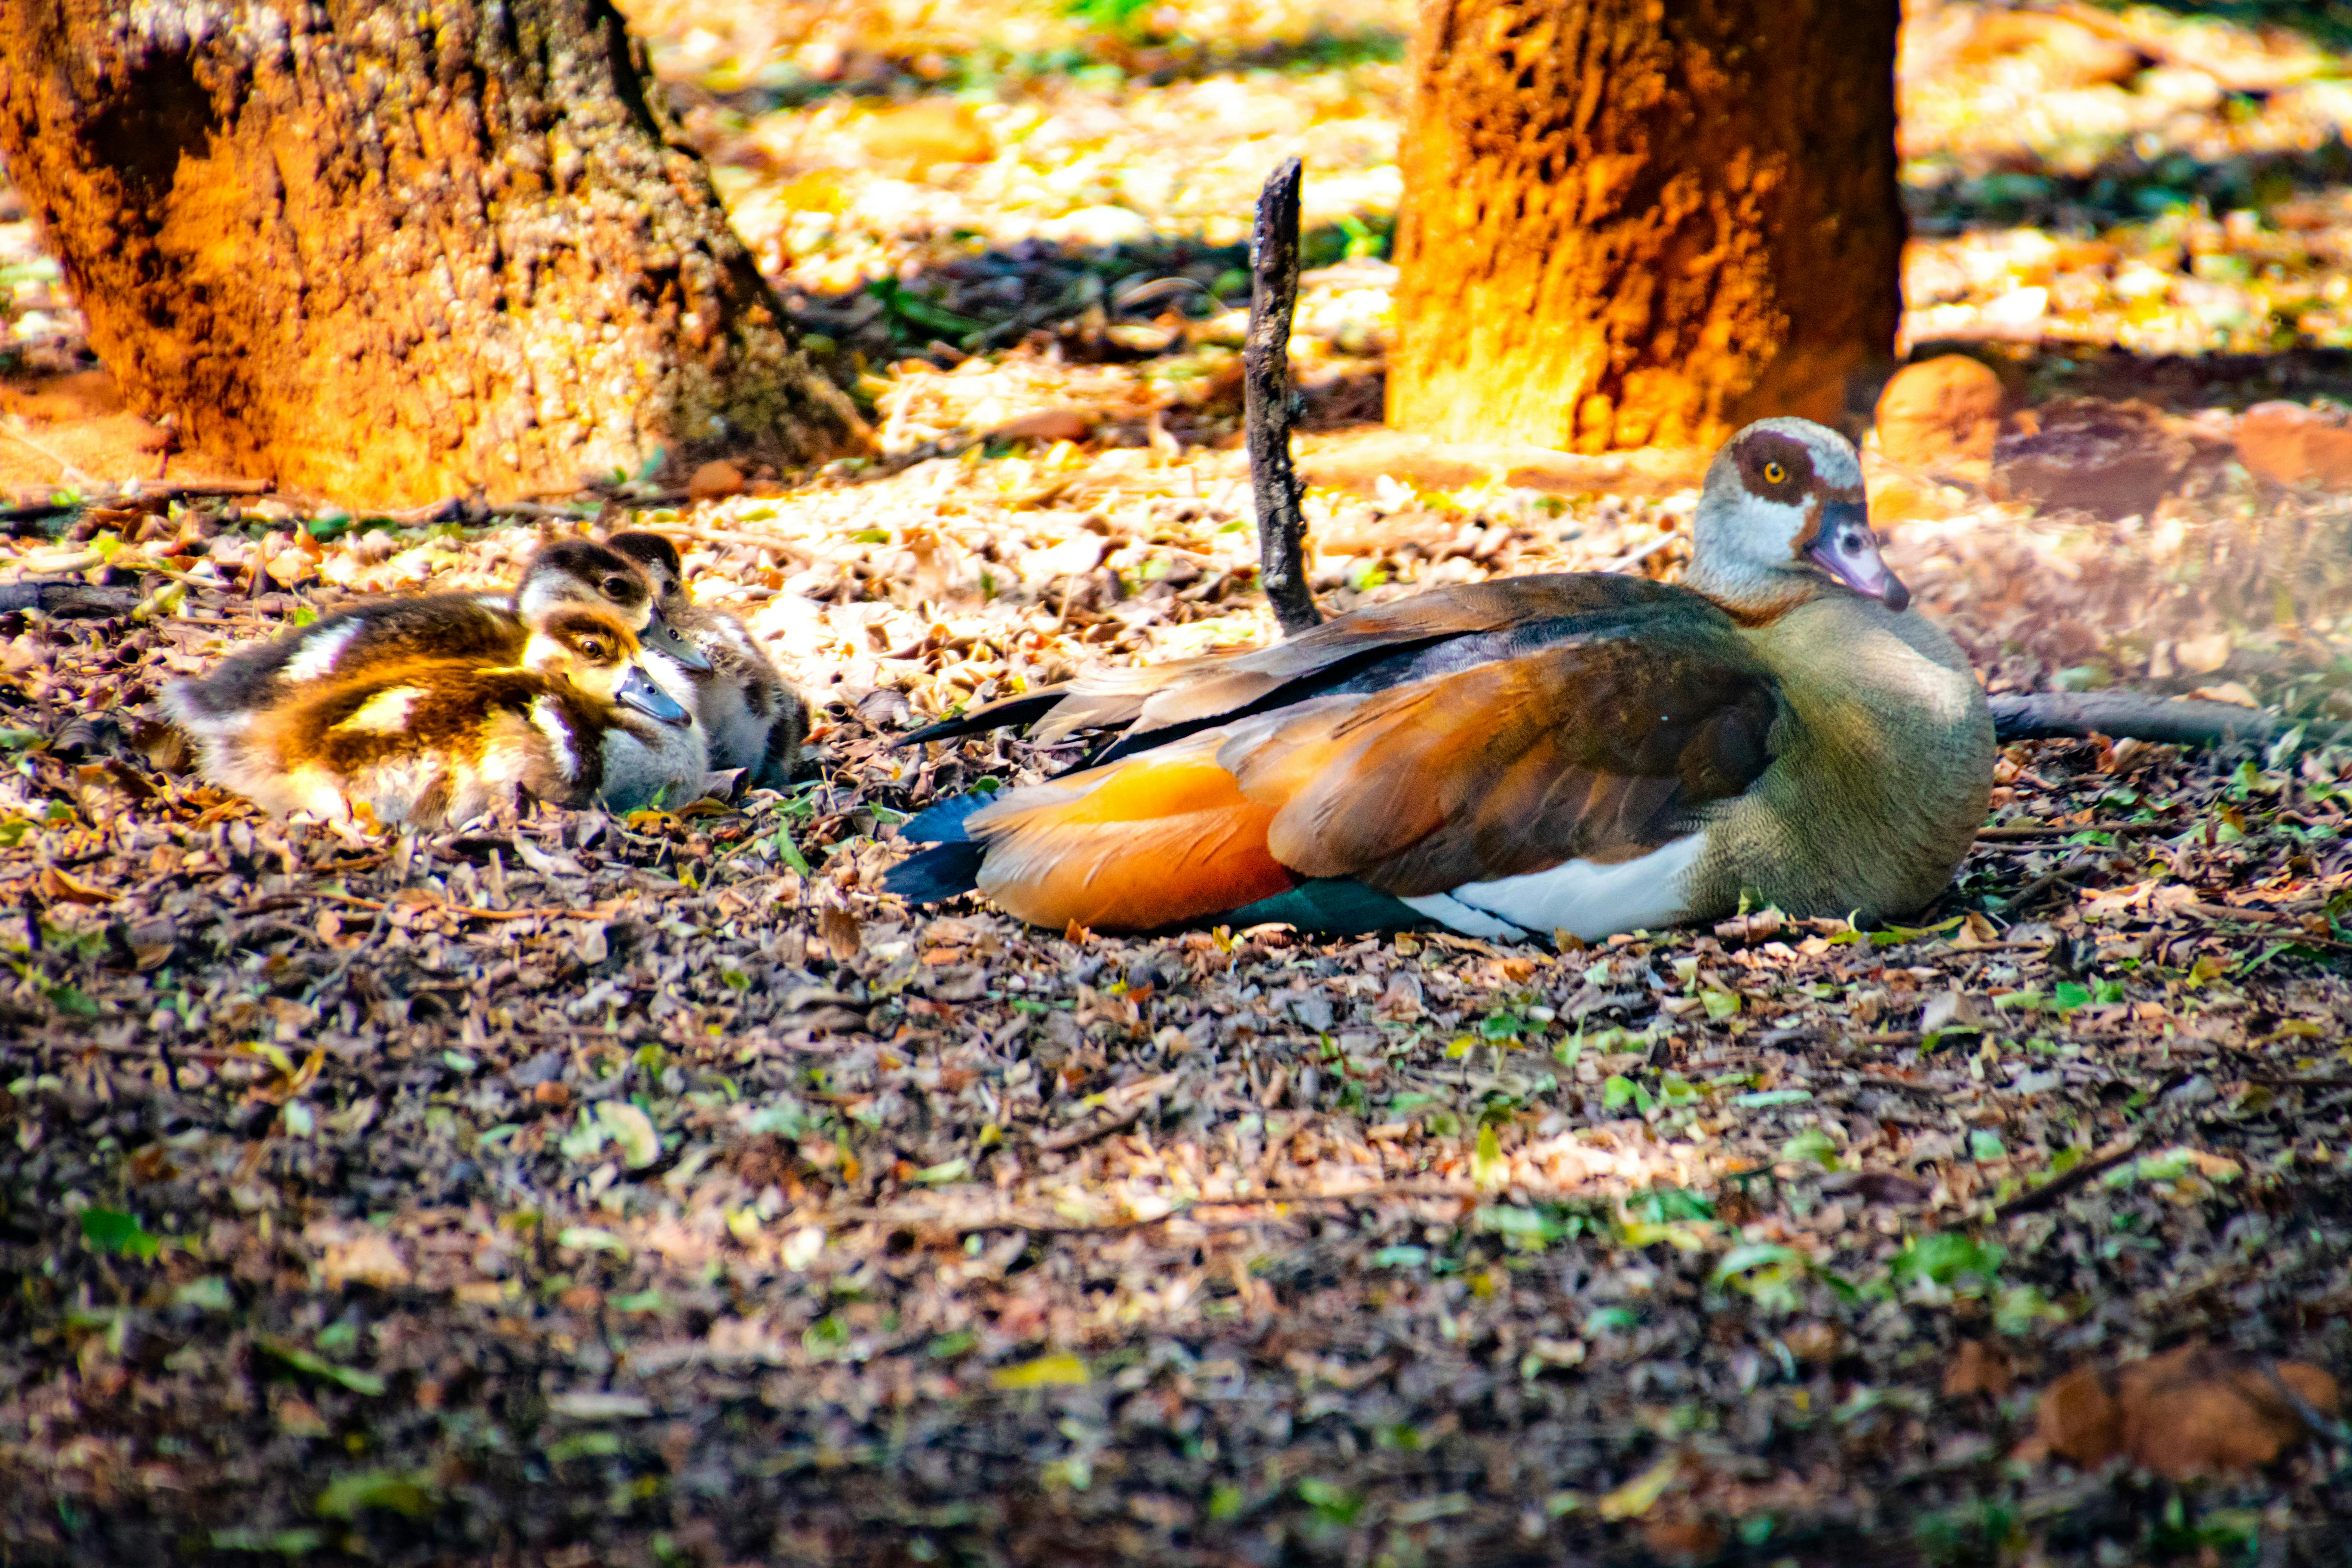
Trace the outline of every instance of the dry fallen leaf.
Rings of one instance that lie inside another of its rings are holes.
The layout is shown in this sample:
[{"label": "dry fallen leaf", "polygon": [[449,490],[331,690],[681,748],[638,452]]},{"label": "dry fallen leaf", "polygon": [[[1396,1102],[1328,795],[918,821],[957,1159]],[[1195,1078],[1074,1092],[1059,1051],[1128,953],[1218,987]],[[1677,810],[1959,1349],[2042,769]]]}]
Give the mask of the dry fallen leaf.
[{"label": "dry fallen leaf", "polygon": [[2218,1347],[2192,1343],[2123,1367],[2109,1379],[2086,1367],[2069,1373],[2044,1391],[2038,1408],[2037,1431],[2051,1451],[2083,1468],[2095,1468],[2118,1454],[2169,1479],[2246,1469],[2268,1464],[2307,1434],[2294,1398],[2331,1420],[2341,1407],[2336,1382],[2325,1371],[2296,1362],[2266,1364]]},{"label": "dry fallen leaf", "polygon": [[1941,1390],[1947,1397],[1964,1398],[1980,1395],[2005,1398],[2014,1381],[2014,1364],[2006,1352],[1979,1340],[1962,1340],[1947,1369]]},{"label": "dry fallen leaf", "polygon": [[819,917],[819,933],[831,954],[838,961],[853,957],[860,951],[862,933],[861,922],[845,908],[836,905],[826,905],[821,911]]},{"label": "dry fallen leaf", "polygon": [[320,1261],[320,1275],[331,1290],[354,1281],[389,1290],[408,1285],[413,1274],[388,1237],[371,1227],[360,1227],[356,1234],[330,1245]]}]

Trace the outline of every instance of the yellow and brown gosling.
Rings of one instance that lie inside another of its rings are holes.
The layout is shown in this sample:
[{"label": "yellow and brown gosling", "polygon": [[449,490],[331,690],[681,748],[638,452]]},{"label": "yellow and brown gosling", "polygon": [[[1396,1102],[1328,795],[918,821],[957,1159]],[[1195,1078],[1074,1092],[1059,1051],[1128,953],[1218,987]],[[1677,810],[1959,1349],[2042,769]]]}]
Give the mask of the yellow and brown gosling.
[{"label": "yellow and brown gosling", "polygon": [[166,712],[192,736],[235,735],[302,689],[401,660],[458,660],[488,666],[519,664],[534,622],[559,606],[578,605],[602,610],[638,637],[673,643],[658,621],[652,586],[634,561],[591,540],[573,538],[550,542],[532,553],[512,595],[451,592],[374,599],[335,611],[312,624],[233,653],[203,676],[174,682],[163,697]]},{"label": "yellow and brown gosling", "polygon": [[340,675],[298,685],[233,732],[196,730],[200,769],[208,779],[279,814],[305,811],[336,820],[369,814],[376,822],[435,829],[517,805],[521,795],[564,806],[584,806],[600,799],[613,759],[659,745],[662,730],[683,731],[689,716],[640,667],[638,640],[618,614],[584,605],[559,605],[534,616],[519,662],[503,665],[378,651],[346,659]]},{"label": "yellow and brown gosling", "polygon": [[660,623],[678,633],[689,657],[682,658],[668,639],[647,639],[648,668],[666,690],[693,710],[713,771],[741,770],[746,785],[781,789],[787,784],[809,728],[809,708],[797,691],[786,681],[745,625],[731,614],[694,603],[677,547],[662,534],[637,531],[610,535],[604,543],[638,566],[652,585]]}]

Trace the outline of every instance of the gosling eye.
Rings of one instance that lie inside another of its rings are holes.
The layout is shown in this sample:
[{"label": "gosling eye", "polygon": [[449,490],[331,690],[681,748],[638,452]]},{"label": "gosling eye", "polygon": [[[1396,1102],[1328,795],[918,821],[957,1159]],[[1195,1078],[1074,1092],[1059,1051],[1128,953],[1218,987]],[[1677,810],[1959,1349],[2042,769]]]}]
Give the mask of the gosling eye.
[{"label": "gosling eye", "polygon": [[1776,459],[1767,461],[1760,470],[1761,476],[1768,484],[1777,485],[1786,482],[1789,477],[1789,470],[1783,463]]},{"label": "gosling eye", "polygon": [[603,585],[604,592],[607,597],[617,602],[625,601],[628,598],[631,585],[627,579],[617,576],[606,578]]},{"label": "gosling eye", "polygon": [[606,657],[605,647],[601,641],[592,638],[582,641],[580,650],[583,656],[591,660],[602,660]]}]

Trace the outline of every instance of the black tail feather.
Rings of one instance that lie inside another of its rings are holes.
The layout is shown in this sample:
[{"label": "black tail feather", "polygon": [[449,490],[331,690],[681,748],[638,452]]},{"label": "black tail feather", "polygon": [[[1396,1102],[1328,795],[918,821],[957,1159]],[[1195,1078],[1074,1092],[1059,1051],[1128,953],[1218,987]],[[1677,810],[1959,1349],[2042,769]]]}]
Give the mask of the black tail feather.
[{"label": "black tail feather", "polygon": [[1054,690],[1002,700],[911,732],[892,742],[894,748],[955,739],[1003,728],[1024,726],[1045,717],[1067,693]]},{"label": "black tail feather", "polygon": [[906,820],[899,827],[899,839],[908,843],[933,843],[963,842],[969,838],[965,825],[969,817],[998,799],[1000,792],[975,790],[935,804]]},{"label": "black tail feather", "polygon": [[985,854],[985,846],[977,843],[956,842],[942,844],[916,854],[890,869],[884,881],[884,890],[903,897],[910,905],[940,902],[975,889],[978,871]]}]

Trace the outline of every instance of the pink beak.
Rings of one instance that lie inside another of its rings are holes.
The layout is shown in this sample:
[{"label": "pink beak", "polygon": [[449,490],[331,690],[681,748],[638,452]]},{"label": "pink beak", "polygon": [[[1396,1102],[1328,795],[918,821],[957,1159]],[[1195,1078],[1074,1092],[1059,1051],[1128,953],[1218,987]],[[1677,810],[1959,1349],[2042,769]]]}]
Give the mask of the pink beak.
[{"label": "pink beak", "polygon": [[1908,589],[1886,566],[1863,502],[1831,501],[1823,503],[1820,531],[1806,552],[1832,578],[1858,594],[1881,601],[1898,613],[1907,607],[1911,597]]}]

